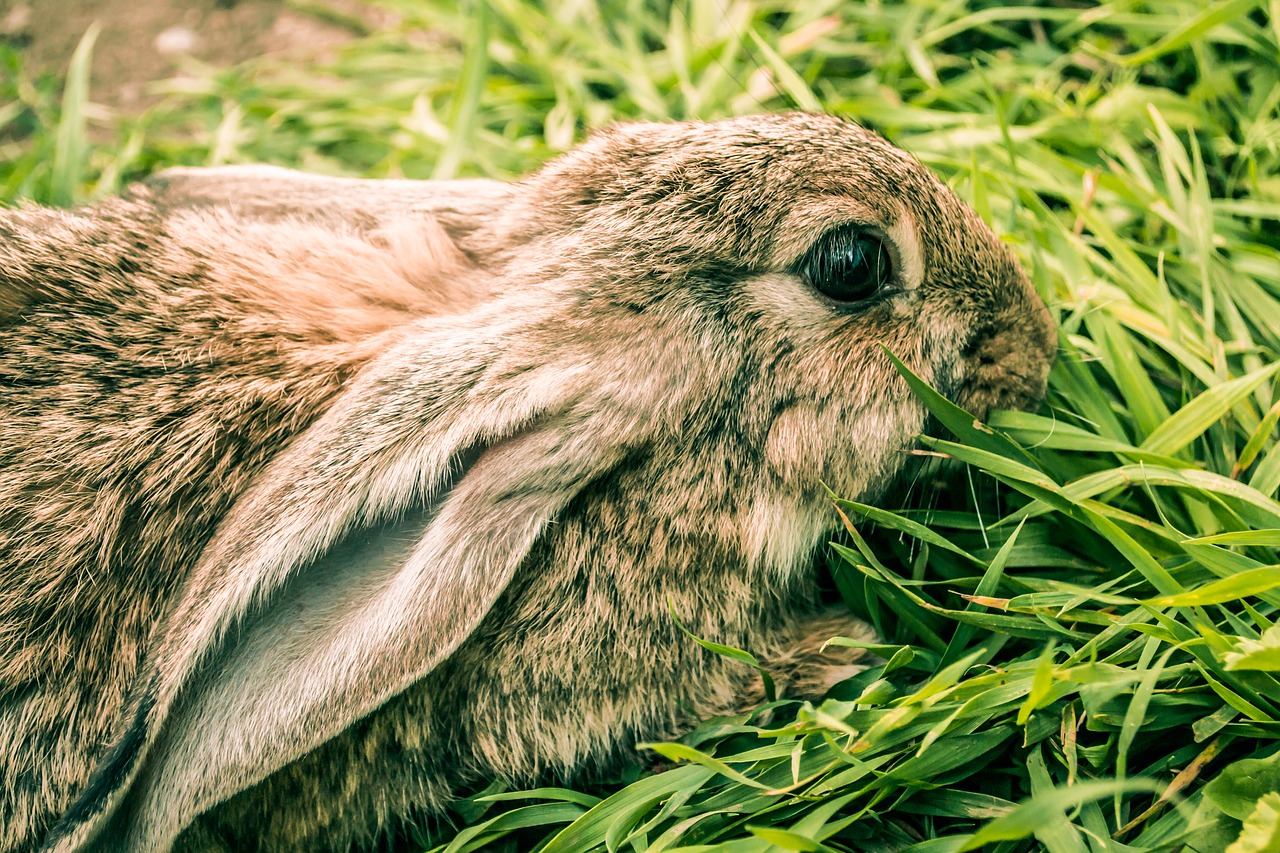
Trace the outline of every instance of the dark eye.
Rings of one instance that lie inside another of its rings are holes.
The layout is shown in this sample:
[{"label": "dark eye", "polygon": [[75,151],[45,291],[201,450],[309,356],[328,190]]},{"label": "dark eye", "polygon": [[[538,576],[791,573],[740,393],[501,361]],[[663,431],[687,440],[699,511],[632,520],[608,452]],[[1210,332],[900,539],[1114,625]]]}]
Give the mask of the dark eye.
[{"label": "dark eye", "polygon": [[794,266],[792,272],[806,279],[820,292],[832,299],[841,302],[853,302],[866,299],[874,295],[890,280],[892,273],[890,253],[880,238],[855,226],[846,226],[833,229],[822,236]]}]

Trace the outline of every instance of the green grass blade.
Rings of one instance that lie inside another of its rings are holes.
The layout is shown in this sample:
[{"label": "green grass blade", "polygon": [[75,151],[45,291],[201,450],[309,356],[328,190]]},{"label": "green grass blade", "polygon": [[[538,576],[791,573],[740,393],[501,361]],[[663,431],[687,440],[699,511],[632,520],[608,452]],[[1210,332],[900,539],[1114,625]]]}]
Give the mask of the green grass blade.
[{"label": "green grass blade", "polygon": [[60,206],[68,206],[75,202],[84,179],[86,147],[85,136],[85,108],[88,101],[90,66],[93,47],[102,26],[95,21],[85,32],[72,55],[64,91],[56,134],[51,174],[49,196],[51,203]]}]

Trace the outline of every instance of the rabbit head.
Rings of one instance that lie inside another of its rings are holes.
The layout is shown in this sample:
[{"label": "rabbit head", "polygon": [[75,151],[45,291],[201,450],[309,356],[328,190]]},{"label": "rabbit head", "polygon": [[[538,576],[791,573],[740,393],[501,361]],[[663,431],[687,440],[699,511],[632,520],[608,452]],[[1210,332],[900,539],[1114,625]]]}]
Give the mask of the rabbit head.
[{"label": "rabbit head", "polygon": [[700,390],[690,414],[734,431],[763,453],[758,461],[793,487],[812,491],[820,479],[842,494],[865,494],[884,482],[905,435],[920,430],[921,413],[878,348],[886,346],[958,403],[981,417],[991,408],[1026,408],[1040,401],[1056,345],[1055,324],[1012,255],[973,212],[914,158],[855,124],[825,115],[783,114],[703,124],[631,124],[604,131],[524,182],[506,207],[471,239],[491,267],[510,280],[558,280],[593,300],[579,317],[605,347],[614,340],[616,364],[657,354],[653,329],[671,330],[681,341],[672,380]]},{"label": "rabbit head", "polygon": [[[970,209],[913,158],[853,123],[827,116],[791,113],[707,123],[625,125],[604,131],[503,194],[501,202],[454,238],[469,266],[456,272],[486,296],[463,310],[414,319],[372,359],[320,418],[280,452],[225,518],[183,588],[153,648],[117,743],[56,836],[63,850],[119,838],[139,849],[163,848],[196,815],[313,749],[418,682],[469,640],[538,543],[566,536],[588,486],[617,481],[632,515],[618,526],[654,530],[652,562],[679,562],[698,601],[715,600],[717,582],[784,598],[832,521],[823,486],[860,500],[875,497],[894,476],[926,415],[883,352],[886,347],[951,398],[981,415],[993,406],[1026,407],[1040,400],[1055,347],[1055,325],[1012,255]],[[582,564],[621,579],[642,569],[638,556],[608,548],[616,529],[599,529],[574,545]],[[698,574],[699,561],[732,565]]]}]

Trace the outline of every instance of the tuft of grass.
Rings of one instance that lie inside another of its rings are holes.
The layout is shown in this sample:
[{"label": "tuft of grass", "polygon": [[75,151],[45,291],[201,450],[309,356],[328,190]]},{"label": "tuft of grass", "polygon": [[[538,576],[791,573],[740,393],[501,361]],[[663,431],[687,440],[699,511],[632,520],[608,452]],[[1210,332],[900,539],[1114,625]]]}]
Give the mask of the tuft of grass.
[{"label": "tuft of grass", "polygon": [[76,188],[83,181],[84,157],[86,145],[84,107],[88,99],[89,81],[89,64],[94,43],[101,27],[95,22],[84,34],[72,55],[62,98],[51,166],[49,196],[52,204],[65,206],[74,202]]},{"label": "tuft of grass", "polygon": [[106,192],[161,165],[259,160],[326,172],[373,176],[518,175],[614,119],[707,117],[790,107],[819,108],[854,117],[916,154],[972,203],[1014,249],[1061,323],[1060,354],[1040,413],[997,413],[983,426],[907,375],[950,436],[923,442],[967,473],[942,503],[921,505],[920,494],[939,495],[926,464],[916,496],[894,509],[837,501],[848,525],[827,559],[838,594],[881,632],[881,664],[842,684],[820,705],[776,704],[770,725],[759,714],[710,722],[678,743],[650,746],[675,769],[585,790],[485,791],[458,804],[455,827],[419,832],[420,845],[449,853],[508,846],[537,851],[999,851],[1275,851],[1280,849],[1280,460],[1276,355],[1280,345],[1280,18],[1275,0],[996,4],[966,0],[642,1],[384,0],[398,24],[362,35],[326,63],[305,67],[266,59],[227,70],[191,68],[147,114],[92,126],[119,141],[76,154],[86,116],[84,65],[73,65],[60,114],[54,85],[22,75],[19,54],[0,51],[10,75],[0,76],[0,197],[63,201]]}]

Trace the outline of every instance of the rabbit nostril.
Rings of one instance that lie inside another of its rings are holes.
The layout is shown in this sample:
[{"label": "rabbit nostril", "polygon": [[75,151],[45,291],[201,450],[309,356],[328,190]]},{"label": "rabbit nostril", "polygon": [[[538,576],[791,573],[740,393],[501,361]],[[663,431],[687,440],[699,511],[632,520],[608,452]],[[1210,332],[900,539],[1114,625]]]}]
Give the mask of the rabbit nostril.
[{"label": "rabbit nostril", "polygon": [[979,333],[970,337],[963,345],[960,351],[960,355],[967,360],[974,358],[978,353],[983,344],[987,338],[987,334]]},{"label": "rabbit nostril", "polygon": [[995,329],[985,328],[976,331],[966,340],[961,349],[960,354],[962,358],[968,361],[977,360],[979,364],[986,365],[994,364],[997,360],[995,355],[993,346],[996,339]]}]

